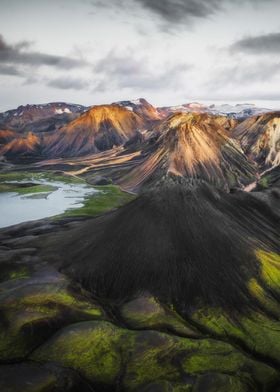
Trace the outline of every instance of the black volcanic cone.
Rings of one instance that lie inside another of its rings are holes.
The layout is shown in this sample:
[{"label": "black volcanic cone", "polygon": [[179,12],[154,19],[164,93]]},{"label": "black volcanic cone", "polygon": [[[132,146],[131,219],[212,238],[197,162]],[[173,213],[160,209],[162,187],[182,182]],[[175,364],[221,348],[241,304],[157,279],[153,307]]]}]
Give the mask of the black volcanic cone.
[{"label": "black volcanic cone", "polygon": [[247,287],[250,279],[259,275],[259,263],[255,255],[256,249],[262,248],[278,251],[279,216],[271,210],[266,203],[251,195],[243,192],[228,194],[217,191],[203,183],[194,183],[192,187],[187,187],[181,184],[160,187],[144,194],[120,209],[84,223],[75,233],[71,233],[71,241],[63,249],[62,257],[65,261],[63,267],[70,275],[97,296],[112,301],[121,301],[147,291],[164,302],[176,304],[183,308],[191,307],[201,302],[226,308],[242,310],[252,303]]}]

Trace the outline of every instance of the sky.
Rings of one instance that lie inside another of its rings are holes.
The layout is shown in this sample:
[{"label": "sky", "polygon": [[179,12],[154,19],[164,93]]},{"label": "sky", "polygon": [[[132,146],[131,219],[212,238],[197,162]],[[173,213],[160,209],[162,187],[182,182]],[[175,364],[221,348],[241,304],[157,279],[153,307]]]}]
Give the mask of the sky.
[{"label": "sky", "polygon": [[100,104],[143,97],[156,106],[177,105],[190,102],[215,103],[232,103],[251,102],[263,107],[280,108],[280,0],[82,0],[0,0],[0,112],[20,105],[61,101],[87,105]]}]

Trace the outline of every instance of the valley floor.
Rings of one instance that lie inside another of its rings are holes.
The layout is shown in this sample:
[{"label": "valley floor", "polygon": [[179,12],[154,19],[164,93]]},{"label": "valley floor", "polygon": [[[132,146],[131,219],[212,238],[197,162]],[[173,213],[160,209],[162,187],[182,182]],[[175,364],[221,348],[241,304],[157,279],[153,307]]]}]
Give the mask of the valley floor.
[{"label": "valley floor", "polygon": [[[87,196],[81,207],[68,210],[59,216],[23,223],[0,230],[0,390],[18,392],[61,391],[195,391],[224,391],[228,392],[253,391],[280,391],[280,255],[271,251],[259,250],[256,254],[258,259],[262,284],[253,278],[246,283],[250,294],[261,306],[244,313],[235,313],[214,305],[202,304],[185,310],[143,291],[128,299],[113,301],[87,290],[62,270],[57,258],[56,249],[63,248],[65,239],[70,238],[77,249],[90,237],[77,238],[76,234],[95,221],[96,216],[132,201],[135,197],[112,185],[95,186],[99,193]],[[36,180],[46,178],[56,181],[80,183],[81,179],[48,171],[44,172],[10,171],[0,173],[0,191],[21,194],[49,193],[54,191],[51,185],[36,185]],[[110,243],[102,243],[103,248],[110,247]]]}]

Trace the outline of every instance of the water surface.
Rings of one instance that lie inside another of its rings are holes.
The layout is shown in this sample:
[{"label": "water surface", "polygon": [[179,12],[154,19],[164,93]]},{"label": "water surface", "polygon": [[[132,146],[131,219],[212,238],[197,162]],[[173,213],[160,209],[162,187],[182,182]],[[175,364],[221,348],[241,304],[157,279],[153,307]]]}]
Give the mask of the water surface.
[{"label": "water surface", "polygon": [[[70,208],[77,208],[83,206],[83,202],[87,196],[100,192],[86,184],[81,183],[67,183],[42,179],[33,181],[37,184],[51,185],[57,188],[51,192],[29,194],[25,195],[19,195],[13,192],[8,192],[0,193],[0,227],[4,227],[28,221],[36,220],[61,214]],[[18,181],[15,183],[23,183],[27,181]]]}]

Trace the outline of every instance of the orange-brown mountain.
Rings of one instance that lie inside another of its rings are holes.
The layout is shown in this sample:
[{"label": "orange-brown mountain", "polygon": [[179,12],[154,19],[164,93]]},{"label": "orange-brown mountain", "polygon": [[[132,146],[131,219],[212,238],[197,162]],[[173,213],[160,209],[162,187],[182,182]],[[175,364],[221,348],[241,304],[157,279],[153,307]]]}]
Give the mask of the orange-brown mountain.
[{"label": "orange-brown mountain", "polygon": [[115,105],[102,105],[100,106],[95,106],[67,125],[51,135],[47,135],[44,140],[44,155],[54,157],[80,156],[107,150],[124,144],[130,139],[137,135],[140,129],[144,129],[144,122],[142,118],[128,109]]},{"label": "orange-brown mountain", "polygon": [[255,179],[256,171],[254,164],[249,161],[235,140],[231,139],[219,117],[207,114],[177,113],[162,122],[154,131],[154,137],[148,141],[142,149],[145,157],[141,163],[119,181],[120,185],[125,189],[132,191],[136,191],[143,187],[153,186],[160,181],[167,181],[171,177],[203,180],[227,191],[233,188],[241,188]]}]

